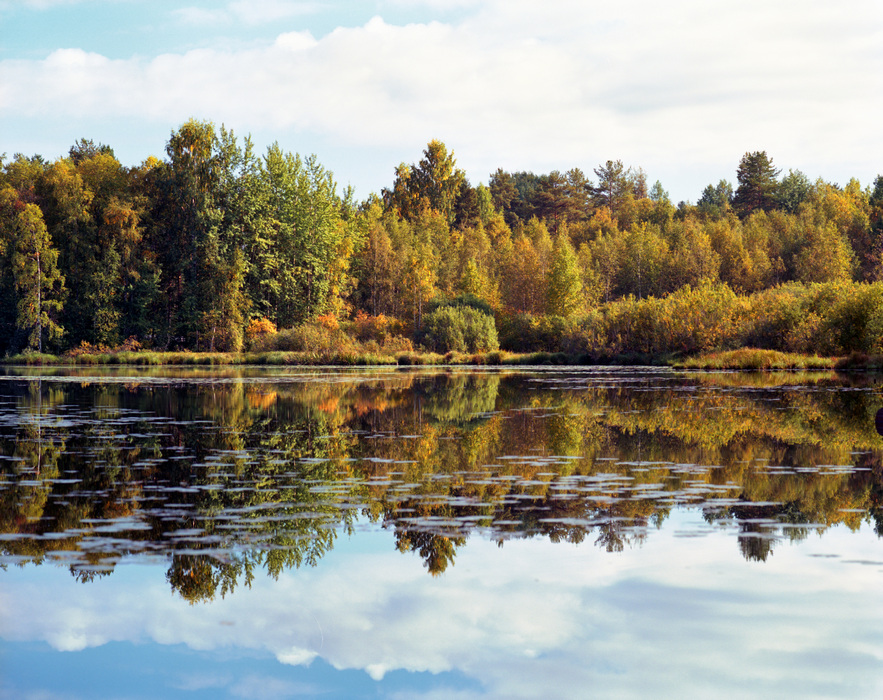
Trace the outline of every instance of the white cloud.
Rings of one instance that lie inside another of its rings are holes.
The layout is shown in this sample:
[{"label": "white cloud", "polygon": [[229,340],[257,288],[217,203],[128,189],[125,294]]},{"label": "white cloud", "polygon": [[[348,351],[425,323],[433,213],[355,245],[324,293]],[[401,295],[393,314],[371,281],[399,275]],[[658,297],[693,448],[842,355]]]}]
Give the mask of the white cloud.
[{"label": "white cloud", "polygon": [[[307,33],[282,34],[262,47],[237,50],[218,48],[113,62],[75,49],[54,53],[43,61],[0,61],[0,118],[22,124],[33,115],[64,114],[176,125],[191,115],[228,123],[241,131],[266,130],[286,134],[312,134],[351,149],[355,160],[361,148],[403,149],[439,137],[452,147],[472,180],[481,180],[495,168],[544,170],[579,166],[586,170],[611,157],[642,166],[680,196],[669,177],[705,178],[682,195],[696,197],[704,184],[732,175],[741,154],[749,150],[767,150],[777,164],[840,181],[852,174],[867,180],[876,173],[881,140],[877,117],[883,107],[883,6],[876,0],[856,0],[848,13],[824,0],[718,2],[699,0],[609,2],[488,0],[462,4],[469,8],[457,22],[392,25],[378,17],[359,27],[341,27],[317,39]],[[205,20],[261,23],[311,10],[305,3],[268,0],[262,3],[231,3]],[[180,9],[182,18],[205,12]],[[381,163],[386,178],[395,164]]]},{"label": "white cloud", "polygon": [[278,36],[273,47],[286,51],[294,52],[307,50],[316,46],[317,42],[310,32],[305,31],[301,32],[289,32]]}]

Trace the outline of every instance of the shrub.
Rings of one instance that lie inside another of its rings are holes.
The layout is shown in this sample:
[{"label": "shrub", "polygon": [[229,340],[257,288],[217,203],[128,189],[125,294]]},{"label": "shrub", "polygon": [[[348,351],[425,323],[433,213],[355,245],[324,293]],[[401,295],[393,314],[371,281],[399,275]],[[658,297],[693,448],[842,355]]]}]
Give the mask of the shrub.
[{"label": "shrub", "polygon": [[464,321],[461,313],[453,307],[441,307],[427,315],[424,319],[424,327],[422,337],[423,344],[436,352],[448,352],[454,350],[463,352],[466,348],[466,342],[464,334]]},{"label": "shrub", "polygon": [[319,320],[305,322],[292,328],[279,331],[272,339],[272,346],[265,350],[274,350],[319,353],[317,354],[350,353],[358,352],[358,348],[352,338],[335,325]]},{"label": "shrub", "polygon": [[561,350],[564,340],[573,330],[575,324],[559,316],[534,316],[530,314],[520,314],[503,319],[501,324],[500,339],[500,345],[507,350],[514,352],[529,352],[552,351],[557,352]]},{"label": "shrub", "polygon": [[787,341],[789,337],[798,338],[800,334],[794,334],[805,315],[807,288],[800,284],[787,284],[752,295],[748,300],[748,309],[741,334],[742,346],[788,351]]},{"label": "shrub", "polygon": [[264,317],[260,318],[252,319],[247,326],[245,333],[248,348],[254,350],[258,348],[264,348],[267,344],[267,338],[274,336],[277,332],[276,324]]},{"label": "shrub", "polygon": [[402,321],[380,314],[376,316],[369,315],[360,310],[355,318],[345,326],[348,332],[361,342],[375,341],[382,345],[389,336],[401,336],[404,331]]},{"label": "shrub", "polygon": [[760,292],[747,299],[745,320],[743,324],[742,345],[794,352],[817,352],[828,355],[842,355],[854,352],[878,353],[883,349],[883,283],[871,284],[832,282],[806,285],[793,283]]},{"label": "shrub", "polygon": [[426,313],[430,314],[440,308],[446,307],[465,308],[471,308],[489,316],[493,316],[493,309],[486,301],[470,293],[464,293],[450,300],[442,299],[436,299],[431,301],[427,304]]},{"label": "shrub", "polygon": [[[85,359],[88,356],[105,355],[111,353],[132,353],[140,351],[142,347],[141,343],[134,336],[130,336],[122,343],[114,347],[110,347],[101,343],[95,345],[84,340],[77,346],[64,353],[64,357],[74,358],[83,361],[90,361]],[[93,363],[98,360],[92,360]]]},{"label": "shrub", "polygon": [[696,288],[687,285],[657,303],[652,352],[671,352],[694,353],[733,345],[737,339],[743,308],[734,292],[727,285],[703,285]]},{"label": "shrub", "polygon": [[64,353],[65,356],[72,358],[79,358],[85,355],[94,355],[109,352],[108,346],[101,344],[94,345],[88,341],[82,340],[80,344]]},{"label": "shrub", "polygon": [[390,335],[385,338],[380,347],[381,353],[389,355],[393,355],[404,352],[414,352],[413,343],[409,338],[399,335]]},{"label": "shrub", "polygon": [[421,338],[424,345],[437,352],[445,353],[453,351],[460,352],[480,352],[497,350],[499,346],[495,323],[493,317],[469,306],[441,306],[425,316]]}]

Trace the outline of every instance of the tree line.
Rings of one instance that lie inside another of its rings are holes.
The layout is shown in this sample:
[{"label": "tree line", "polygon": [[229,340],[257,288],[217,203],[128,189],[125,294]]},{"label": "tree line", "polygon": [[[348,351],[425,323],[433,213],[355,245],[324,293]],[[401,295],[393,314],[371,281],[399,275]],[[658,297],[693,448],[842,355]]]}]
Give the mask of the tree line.
[{"label": "tree line", "polygon": [[443,142],[431,140],[417,163],[397,166],[391,186],[358,203],[316,159],[286,152],[276,143],[259,156],[250,142],[208,122],[189,120],[169,136],[163,161],[152,157],[135,167],[123,167],[109,146],[80,139],[65,157],[52,161],[17,154],[0,167],[0,352],[63,351],[83,345],[118,347],[128,339],[150,348],[238,352],[246,341],[249,324],[260,322],[273,329],[293,328],[318,317],[395,319],[403,333],[419,341],[426,337],[427,313],[454,301],[493,317],[497,327],[519,327],[551,319],[577,320],[616,300],[662,298],[686,287],[725,286],[738,295],[750,295],[788,283],[875,282],[883,278],[883,176],[864,188],[856,179],[842,186],[790,170],[784,176],[765,152],[746,153],[738,164],[735,186],[725,179],[705,187],[696,203],[673,204],[660,182],[649,185],[645,171],[610,160],[593,169],[594,180],[578,168],[545,174],[496,170],[485,184],[472,185]]}]

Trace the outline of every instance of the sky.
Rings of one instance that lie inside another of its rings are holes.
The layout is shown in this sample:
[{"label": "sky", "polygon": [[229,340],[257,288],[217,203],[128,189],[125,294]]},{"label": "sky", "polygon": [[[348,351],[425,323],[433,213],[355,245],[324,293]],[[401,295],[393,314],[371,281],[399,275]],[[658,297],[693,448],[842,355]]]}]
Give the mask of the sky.
[{"label": "sky", "polygon": [[230,0],[225,2],[149,0],[0,0],[0,154],[37,153],[50,160],[64,155],[79,137],[110,145],[124,165],[136,165],[152,154],[161,158],[170,133],[190,117],[225,125],[241,137],[251,135],[259,151],[276,141],[285,151],[316,156],[342,186],[353,185],[358,199],[391,185],[397,164],[418,162],[428,141],[442,139],[472,183],[486,182],[496,169],[542,173],[580,168],[592,179],[593,169],[610,159],[644,169],[650,183],[659,180],[674,201],[697,201],[705,185],[734,180],[743,153],[764,150],[785,174],[791,168],[844,186],[853,176],[866,186],[883,170],[883,4],[878,0],[668,0],[547,0]]}]

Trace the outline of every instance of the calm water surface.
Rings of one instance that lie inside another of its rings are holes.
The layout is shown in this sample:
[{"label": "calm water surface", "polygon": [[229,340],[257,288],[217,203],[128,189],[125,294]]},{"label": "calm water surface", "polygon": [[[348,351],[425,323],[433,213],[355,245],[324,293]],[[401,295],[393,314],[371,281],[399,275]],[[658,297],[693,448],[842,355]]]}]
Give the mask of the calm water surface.
[{"label": "calm water surface", "polygon": [[877,698],[883,695],[883,442],[874,425],[883,395],[880,375],[703,373],[601,368],[514,371],[152,370],[6,370],[0,389],[0,698],[427,698],[746,697]]}]

